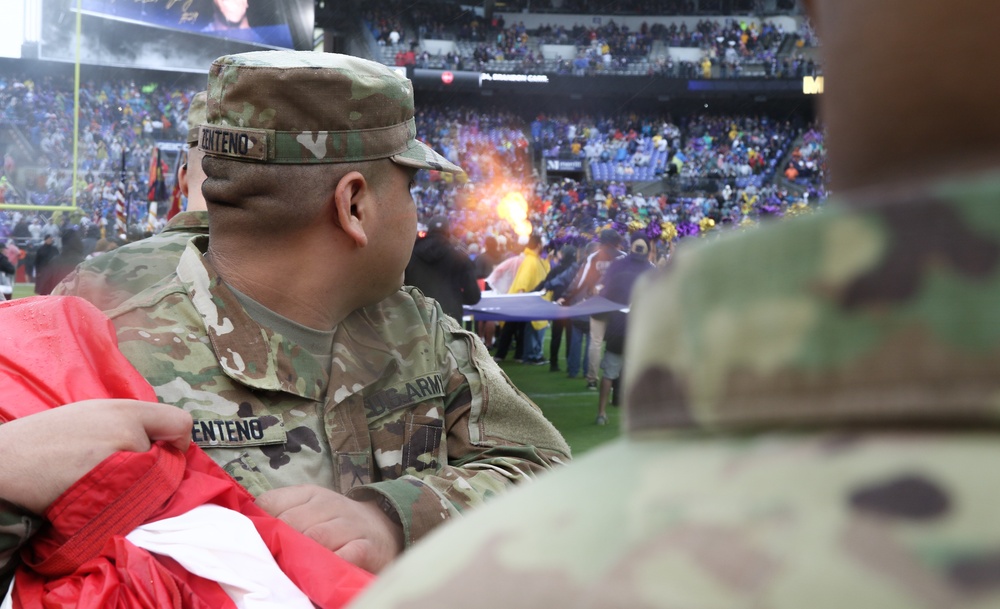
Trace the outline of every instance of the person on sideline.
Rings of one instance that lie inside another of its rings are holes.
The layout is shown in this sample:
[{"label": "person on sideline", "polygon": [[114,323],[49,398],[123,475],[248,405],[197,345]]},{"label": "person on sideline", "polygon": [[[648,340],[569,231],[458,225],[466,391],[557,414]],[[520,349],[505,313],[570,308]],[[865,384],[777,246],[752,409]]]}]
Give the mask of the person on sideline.
[{"label": "person on sideline", "polygon": [[[507,321],[504,325],[499,339],[494,360],[502,363],[509,350],[512,341],[516,339],[515,361],[533,364],[545,364],[542,348],[547,321],[531,321],[527,322]],[[549,269],[549,262],[540,256],[543,245],[541,235],[533,233],[529,237],[508,292],[509,294],[526,293],[535,290],[544,281]]]},{"label": "person on sideline", "polygon": [[[622,238],[615,230],[609,228],[601,231],[598,237],[599,248],[587,257],[578,272],[571,286],[559,303],[573,305],[596,295],[599,291],[604,273],[612,262],[626,255],[619,248]],[[602,314],[590,317],[589,329],[588,364],[586,371],[587,389],[596,390],[600,363],[606,325],[606,315]]]},{"label": "person on sideline", "polygon": [[467,254],[454,245],[449,234],[449,222],[446,216],[440,215],[431,218],[428,222],[426,235],[415,242],[412,255],[405,271],[404,284],[419,288],[424,294],[433,298],[440,304],[445,312],[461,324],[463,317],[463,304],[473,305],[481,300],[481,291],[476,281],[473,263]]},{"label": "person on sideline", "polygon": [[[650,249],[648,240],[640,236],[634,236],[631,240],[629,254],[612,262],[604,274],[603,283],[599,295],[612,301],[626,305],[630,304],[633,286],[642,274],[654,268],[653,264],[649,261]],[[607,314],[605,338],[606,345],[600,366],[602,372],[599,393],[598,411],[596,425],[607,425],[607,406],[614,384],[619,382],[623,364],[628,314],[623,311],[612,311]]]},{"label": "person on sideline", "polygon": [[[577,259],[577,249],[574,245],[566,244],[558,252],[556,265],[551,268],[540,289],[551,292],[551,300],[559,300],[568,288],[579,266]],[[550,372],[560,372],[559,361],[559,356],[563,335],[566,334],[567,354],[567,360],[570,352],[569,346],[571,341],[570,332],[571,319],[567,318],[552,320],[552,332],[550,342]]]}]

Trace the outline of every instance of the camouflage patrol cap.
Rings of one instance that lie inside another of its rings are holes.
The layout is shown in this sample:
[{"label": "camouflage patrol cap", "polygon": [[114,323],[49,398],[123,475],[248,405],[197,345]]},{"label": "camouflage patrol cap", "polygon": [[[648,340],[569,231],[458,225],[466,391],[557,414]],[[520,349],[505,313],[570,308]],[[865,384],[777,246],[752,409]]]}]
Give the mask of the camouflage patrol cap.
[{"label": "camouflage patrol cap", "polygon": [[187,136],[187,144],[192,145],[197,144],[199,137],[199,126],[206,122],[207,91],[201,91],[196,94],[190,103],[187,116],[188,131]]},{"label": "camouflage patrol cap", "polygon": [[462,170],[416,139],[412,85],[409,81],[384,65],[352,56],[309,51],[258,51],[219,57],[211,66],[208,78],[207,119],[199,134],[199,149],[210,155],[257,162],[295,164],[358,162],[386,158],[404,166],[458,173]]}]

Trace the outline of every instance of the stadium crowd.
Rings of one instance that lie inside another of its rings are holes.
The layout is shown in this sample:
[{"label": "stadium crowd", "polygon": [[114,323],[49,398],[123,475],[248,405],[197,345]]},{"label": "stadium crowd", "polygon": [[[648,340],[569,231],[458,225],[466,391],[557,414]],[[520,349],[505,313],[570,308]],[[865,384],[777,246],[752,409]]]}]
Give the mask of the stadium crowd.
[{"label": "stadium crowd", "polygon": [[[544,233],[552,252],[567,243],[581,244],[594,238],[602,227],[611,225],[622,234],[641,231],[663,245],[675,239],[707,234],[719,228],[752,224],[760,218],[797,213],[826,198],[821,171],[823,159],[822,131],[812,126],[792,156],[810,160],[817,170],[793,184],[774,184],[777,165],[802,132],[802,128],[764,118],[695,116],[673,123],[669,118],[626,116],[603,118],[538,117],[527,125],[511,114],[491,114],[469,109],[437,109],[418,112],[418,136],[469,171],[468,180],[450,180],[433,172],[418,180],[414,193],[422,219],[444,214],[452,215],[451,229],[458,240],[476,251],[485,235],[493,234],[514,250],[518,239],[513,223],[497,217],[495,210],[507,194],[517,193],[525,202],[529,222]],[[588,161],[592,179],[569,178],[544,180],[533,174],[530,148],[533,143],[548,156],[558,156],[563,149]],[[654,181],[671,172],[674,180],[725,185],[678,196],[662,194],[647,197],[634,189],[637,174]],[[629,180],[615,175],[595,180],[611,162],[630,170]],[[660,172],[650,170],[644,151],[652,147]]]},{"label": "stadium crowd", "polygon": [[[131,78],[82,82],[79,95],[80,115],[77,180],[77,204],[96,223],[112,212],[116,189],[124,169],[125,196],[136,202],[136,217],[147,216],[146,194],[149,187],[148,172],[156,141],[180,141],[187,130],[186,110],[194,91],[183,88],[168,88],[155,83],[139,84]],[[0,186],[0,197],[4,202],[40,205],[65,205],[70,202],[73,189],[73,96],[71,82],[53,77],[34,78],[7,74],[0,78],[0,121],[22,134],[31,151],[37,153],[31,166],[16,163],[8,149],[3,170],[5,179]]]},{"label": "stadium crowd", "polygon": [[[615,4],[616,13],[630,15],[688,15],[723,14],[725,6],[721,0],[619,0]],[[532,12],[546,13],[560,13],[597,14],[607,10],[607,3],[602,0],[506,0],[508,10],[519,12],[529,8]],[[759,9],[753,0],[733,0],[728,8],[734,13],[750,13]],[[787,13],[796,9],[796,0],[777,0],[774,5],[776,10]]]},{"label": "stadium crowd", "polygon": [[[520,238],[513,222],[497,216],[496,208],[512,193],[524,201],[524,219],[542,233],[551,252],[568,243],[581,245],[609,226],[623,234],[640,231],[664,252],[671,241],[709,233],[727,226],[747,226],[762,217],[796,213],[825,198],[823,187],[823,131],[765,117],[700,115],[677,117],[628,114],[601,116],[539,115],[529,122],[509,111],[424,106],[417,114],[418,136],[469,172],[461,179],[435,172],[422,173],[413,191],[423,221],[435,215],[450,215],[453,235],[467,249],[476,252],[487,234],[514,251]],[[187,128],[183,111],[195,91],[123,80],[84,82],[80,92],[81,121],[78,214],[0,210],[0,240],[14,239],[28,250],[51,233],[57,247],[66,228],[79,229],[89,254],[114,222],[114,203],[122,154],[126,150],[126,197],[132,201],[130,237],[155,232],[164,224],[165,205],[154,220],[149,217],[150,162],[157,140],[179,140]],[[38,80],[8,76],[0,81],[0,120],[16,127],[39,153],[37,166],[19,165],[8,151],[0,181],[0,194],[5,201],[43,205],[67,205],[72,197],[72,96],[70,83],[49,76]],[[534,157],[583,160],[585,170],[566,176],[540,174]],[[674,185],[674,194],[643,195],[637,187],[655,180]]]},{"label": "stadium crowd", "polygon": [[[636,28],[610,20],[591,27],[577,23],[571,26],[554,22],[529,29],[522,21],[507,24],[502,13],[487,19],[470,10],[460,12],[437,10],[433,3],[408,4],[404,12],[399,0],[387,0],[371,5],[365,15],[365,21],[379,45],[392,45],[396,52],[387,56],[398,65],[415,65],[423,68],[440,67],[450,69],[529,69],[562,74],[586,75],[604,72],[620,72],[634,65],[642,66],[650,74],[687,78],[736,77],[743,75],[745,65],[754,64],[762,68],[762,75],[789,78],[815,74],[820,70],[814,59],[803,54],[802,49],[815,45],[815,37],[807,21],[803,20],[797,31],[787,31],[776,21],[735,18],[702,18],[690,28],[686,22],[667,19],[672,12],[660,13],[650,7],[650,19]],[[419,46],[424,38],[453,40],[465,43],[442,55],[434,55]],[[543,59],[541,45],[576,45],[576,58]],[[700,62],[674,61],[665,47],[698,48],[704,53]],[[406,23],[398,16],[405,13],[409,17]],[[406,38],[407,25],[411,30],[411,39]]]}]

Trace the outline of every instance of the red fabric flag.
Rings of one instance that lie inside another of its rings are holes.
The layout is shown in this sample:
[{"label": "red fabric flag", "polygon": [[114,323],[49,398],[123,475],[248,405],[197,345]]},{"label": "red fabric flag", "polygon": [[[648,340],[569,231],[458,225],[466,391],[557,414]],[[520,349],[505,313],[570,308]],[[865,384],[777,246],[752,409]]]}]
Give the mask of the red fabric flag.
[{"label": "red fabric flag", "polygon": [[[321,609],[342,607],[370,582],[373,577],[257,507],[251,495],[234,481],[195,444],[184,454],[167,444],[158,443],[145,453],[121,452],[113,454],[66,491],[44,514],[50,525],[35,535],[23,550],[10,598],[15,609],[64,609],[166,607],[207,609],[251,605],[255,595],[201,576],[189,564],[133,544],[126,536],[149,526],[208,512],[247,517],[277,565],[296,590]],[[0,394],[5,398],[0,407],[0,420],[6,421],[82,399],[127,398],[156,401],[155,392],[119,352],[113,326],[99,310],[80,298],[47,296],[0,303]],[[272,590],[268,581],[255,581],[259,592],[265,596]],[[247,537],[233,540],[236,553],[247,544]],[[210,556],[209,564],[229,560]]]},{"label": "red fabric flag", "polygon": [[171,197],[171,204],[166,216],[168,221],[181,212],[181,193],[179,185],[175,184]]}]

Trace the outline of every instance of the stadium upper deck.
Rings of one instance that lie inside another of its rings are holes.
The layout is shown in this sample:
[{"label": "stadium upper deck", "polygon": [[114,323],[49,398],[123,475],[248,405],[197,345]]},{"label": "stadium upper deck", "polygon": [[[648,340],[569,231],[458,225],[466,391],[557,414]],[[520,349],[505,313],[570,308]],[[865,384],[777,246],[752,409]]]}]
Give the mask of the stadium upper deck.
[{"label": "stadium upper deck", "polygon": [[[613,14],[601,13],[478,11],[443,0],[401,3],[397,0],[379,0],[364,5],[365,37],[375,56],[390,65],[414,65],[421,68],[478,69],[493,72],[531,71],[537,73],[588,75],[604,73],[628,75],[653,75],[680,78],[758,77],[799,78],[819,72],[813,53],[816,40],[807,22],[794,11],[749,10],[720,15],[714,9],[684,13],[666,11],[694,3],[648,2],[615,3]],[[747,3],[728,3],[736,11]],[[610,9],[606,4],[592,3],[597,8]],[[649,10],[643,13],[626,8]]]}]

